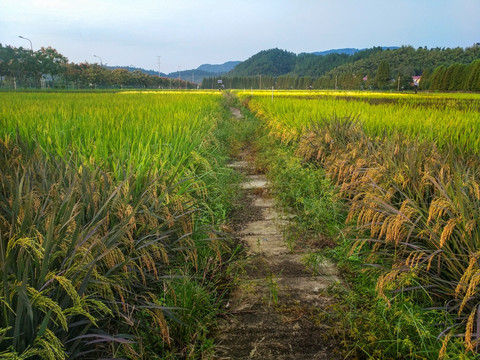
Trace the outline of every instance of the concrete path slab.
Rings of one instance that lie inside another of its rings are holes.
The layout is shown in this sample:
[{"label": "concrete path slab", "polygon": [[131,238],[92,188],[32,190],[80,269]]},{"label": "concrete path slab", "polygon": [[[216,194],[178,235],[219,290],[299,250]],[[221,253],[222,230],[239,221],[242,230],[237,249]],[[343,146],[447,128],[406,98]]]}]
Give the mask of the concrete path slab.
[{"label": "concrete path slab", "polygon": [[[217,331],[218,350],[217,359],[308,360],[334,360],[342,358],[334,350],[339,348],[339,343],[325,335],[329,332],[329,326],[314,320],[317,313],[326,311],[334,301],[326,291],[329,287],[343,282],[335,265],[328,260],[320,259],[313,263],[309,257],[314,250],[305,250],[293,253],[283,237],[285,227],[296,216],[276,210],[274,200],[268,196],[268,182],[265,175],[248,175],[241,187],[246,193],[245,200],[251,202],[247,208],[251,211],[243,217],[248,221],[242,221],[243,228],[236,233],[246,248],[247,258],[243,266],[243,275],[236,280],[237,286],[232,292],[226,307],[232,315],[222,320]],[[231,164],[232,168],[245,173],[254,165],[242,160]],[[232,115],[239,119],[240,112],[232,109]]]}]

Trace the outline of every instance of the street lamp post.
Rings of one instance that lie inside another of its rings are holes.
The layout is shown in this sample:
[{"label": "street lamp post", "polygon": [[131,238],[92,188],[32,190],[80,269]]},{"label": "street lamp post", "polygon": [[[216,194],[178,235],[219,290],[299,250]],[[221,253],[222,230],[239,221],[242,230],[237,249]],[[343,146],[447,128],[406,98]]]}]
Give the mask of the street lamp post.
[{"label": "street lamp post", "polygon": [[31,40],[27,38],[22,36],[18,36],[19,38],[24,39],[29,41],[31,46],[31,50],[33,53],[33,46]]},{"label": "street lamp post", "polygon": [[[22,36],[18,36],[19,38],[29,41],[31,47],[32,55],[32,59],[33,57],[33,46],[31,40],[27,38]],[[30,81],[32,80],[29,80],[30,84],[31,85],[32,85]],[[16,84],[15,87],[16,89]]]},{"label": "street lamp post", "polygon": [[94,55],[92,56],[96,57],[100,59],[100,63],[102,67],[103,65],[102,58],[100,56]]}]

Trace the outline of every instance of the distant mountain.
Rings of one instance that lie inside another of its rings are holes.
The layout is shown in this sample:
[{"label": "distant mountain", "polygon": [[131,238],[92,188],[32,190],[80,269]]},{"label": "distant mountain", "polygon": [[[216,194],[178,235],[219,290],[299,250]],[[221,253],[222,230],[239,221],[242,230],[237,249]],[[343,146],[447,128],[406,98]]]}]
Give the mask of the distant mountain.
[{"label": "distant mountain", "polygon": [[[332,49],[324,51],[310,53],[314,55],[323,56],[328,55],[333,53],[338,54],[354,55],[356,53],[360,51],[367,50],[364,48],[365,49],[349,48],[343,48],[339,49]],[[382,47],[382,50],[392,50],[397,49],[400,47],[394,46],[390,46],[388,47]]]},{"label": "distant mountain", "polygon": [[223,64],[204,64],[200,66],[196,69],[185,70],[172,72],[164,76],[172,79],[176,79],[180,77],[180,79],[197,83],[201,83],[204,77],[209,77],[218,76],[226,73],[234,68],[241,61],[230,61]]},{"label": "distant mountain", "polygon": [[319,56],[323,56],[328,55],[333,53],[337,54],[341,54],[352,55],[356,53],[361,50],[354,48],[344,48],[340,49],[333,49],[324,51],[316,52],[311,53],[311,54]]},{"label": "distant mountain", "polygon": [[226,73],[232,70],[235,66],[242,62],[240,61],[229,61],[222,64],[203,64],[198,67],[197,70],[199,70],[208,72],[218,74]]},{"label": "distant mountain", "polygon": [[[177,71],[166,74],[162,72],[160,77],[164,77],[174,79],[178,79],[180,76],[180,79],[197,83],[201,83],[204,77],[208,77],[220,75],[220,73],[214,73],[202,70],[194,69],[190,70]],[[125,69],[130,72],[139,71],[149,75],[158,76],[158,71],[152,70],[148,70],[132,66],[106,66],[104,67],[111,70],[120,69]],[[216,66],[215,64],[210,66]],[[217,66],[222,66],[221,64]]]},{"label": "distant mountain", "polygon": [[192,70],[184,70],[180,71],[172,72],[165,76],[172,79],[177,79],[180,77],[181,80],[192,81],[190,82],[201,83],[204,77],[209,77],[221,75],[218,73],[214,73],[202,70],[194,69],[190,69]]}]

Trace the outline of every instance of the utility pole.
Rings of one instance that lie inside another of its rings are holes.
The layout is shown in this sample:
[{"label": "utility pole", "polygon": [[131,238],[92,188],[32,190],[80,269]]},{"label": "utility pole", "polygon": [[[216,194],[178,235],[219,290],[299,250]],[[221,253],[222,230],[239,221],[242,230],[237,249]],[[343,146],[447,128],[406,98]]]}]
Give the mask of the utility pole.
[{"label": "utility pole", "polygon": [[398,77],[397,91],[401,90],[400,89],[400,74]]},{"label": "utility pole", "polygon": [[338,88],[338,75],[336,75],[335,78],[335,90],[339,89]]},{"label": "utility pole", "polygon": [[164,87],[160,85],[161,83],[160,79],[161,77],[161,56],[157,56],[158,70],[159,84],[158,89],[162,88]]}]

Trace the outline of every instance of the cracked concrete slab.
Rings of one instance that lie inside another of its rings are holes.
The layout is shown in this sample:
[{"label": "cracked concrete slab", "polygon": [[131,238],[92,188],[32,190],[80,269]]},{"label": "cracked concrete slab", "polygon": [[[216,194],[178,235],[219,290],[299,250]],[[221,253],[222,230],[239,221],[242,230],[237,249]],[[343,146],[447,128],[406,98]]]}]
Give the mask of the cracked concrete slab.
[{"label": "cracked concrete slab", "polygon": [[259,189],[263,189],[267,188],[267,179],[265,175],[249,175],[244,183],[241,184],[240,187],[245,190]]},{"label": "cracked concrete slab", "polygon": [[247,169],[249,167],[249,163],[246,161],[237,161],[226,165],[228,167],[235,169]]},{"label": "cracked concrete slab", "polygon": [[260,197],[256,196],[258,197],[253,198],[252,204],[254,207],[267,208],[272,208],[275,204],[274,199],[272,198],[268,198]]}]

